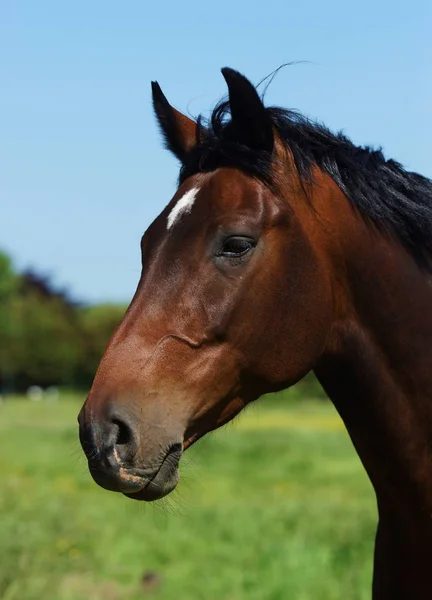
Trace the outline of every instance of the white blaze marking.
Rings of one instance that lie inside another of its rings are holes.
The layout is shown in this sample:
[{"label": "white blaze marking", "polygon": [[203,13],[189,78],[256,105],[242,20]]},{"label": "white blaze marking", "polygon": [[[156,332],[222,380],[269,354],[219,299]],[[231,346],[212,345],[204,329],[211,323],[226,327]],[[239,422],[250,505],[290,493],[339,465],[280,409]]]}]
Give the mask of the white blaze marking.
[{"label": "white blaze marking", "polygon": [[167,220],[167,229],[169,230],[173,225],[178,218],[183,215],[190,212],[194,203],[196,196],[200,188],[192,188],[186,192],[182,198],[178,200],[178,201],[169,214]]}]

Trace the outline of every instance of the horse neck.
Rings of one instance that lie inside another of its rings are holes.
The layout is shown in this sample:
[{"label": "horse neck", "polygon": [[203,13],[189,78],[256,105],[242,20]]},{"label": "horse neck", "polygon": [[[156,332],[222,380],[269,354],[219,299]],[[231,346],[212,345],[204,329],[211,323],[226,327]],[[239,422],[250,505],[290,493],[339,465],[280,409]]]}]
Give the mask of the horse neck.
[{"label": "horse neck", "polygon": [[335,234],[331,257],[335,281],[333,292],[337,312],[326,349],[315,370],[318,378],[342,417],[380,499],[384,502],[387,497],[393,501],[396,492],[403,506],[416,498],[428,514],[432,514],[432,400],[432,276],[422,272],[403,248],[369,227],[353,210],[341,193],[330,205],[327,198],[325,206],[335,206],[334,227],[345,228],[339,235]]},{"label": "horse neck", "polygon": [[[316,375],[341,416],[376,491],[379,516],[379,525],[376,539],[373,598],[377,600],[410,600],[414,598],[425,600],[431,598],[432,576],[430,565],[430,551],[432,540],[432,276],[421,271],[402,247],[366,226],[362,219],[354,214],[346,200],[342,203],[340,196],[335,199],[335,216],[333,221],[334,245],[326,254],[333,277],[333,290],[335,317],[326,348],[315,368]],[[337,228],[347,226],[338,237]]]}]

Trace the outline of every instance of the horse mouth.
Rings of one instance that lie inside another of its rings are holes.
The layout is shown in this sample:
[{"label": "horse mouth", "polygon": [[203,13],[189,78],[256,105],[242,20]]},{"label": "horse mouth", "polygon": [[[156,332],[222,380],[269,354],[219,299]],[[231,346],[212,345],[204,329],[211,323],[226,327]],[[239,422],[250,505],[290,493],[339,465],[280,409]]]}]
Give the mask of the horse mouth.
[{"label": "horse mouth", "polygon": [[182,446],[179,444],[174,444],[168,451],[158,469],[144,484],[142,488],[134,492],[122,492],[127,497],[134,500],[151,502],[162,498],[170,493],[177,486],[180,477],[179,470],[179,463],[182,453]]},{"label": "horse mouth", "polygon": [[122,492],[126,497],[138,501],[151,502],[162,498],[166,496],[175,489],[180,479],[179,466],[179,462],[183,452],[191,446],[203,436],[204,433],[194,433],[186,438],[183,444],[175,444],[170,448],[156,472],[145,482],[141,488],[136,491]]}]

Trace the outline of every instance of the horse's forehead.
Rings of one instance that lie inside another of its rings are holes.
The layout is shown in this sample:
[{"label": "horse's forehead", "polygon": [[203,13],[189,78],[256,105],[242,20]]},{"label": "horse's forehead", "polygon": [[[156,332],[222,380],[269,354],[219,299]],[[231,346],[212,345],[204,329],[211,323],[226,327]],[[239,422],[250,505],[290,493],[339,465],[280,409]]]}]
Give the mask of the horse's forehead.
[{"label": "horse's forehead", "polygon": [[256,188],[258,183],[243,175],[244,174],[227,173],[214,173],[210,176],[199,181],[194,182],[193,186],[186,190],[183,190],[181,196],[176,199],[167,216],[166,227],[168,231],[185,216],[191,213],[196,201],[205,202],[208,208],[230,209],[234,211],[242,206],[251,208],[254,196],[259,197],[259,192]]},{"label": "horse's forehead", "polygon": [[175,223],[184,215],[191,212],[193,206],[197,195],[200,189],[199,187],[193,187],[184,193],[177,201],[169,213],[167,219],[167,229],[170,230]]}]

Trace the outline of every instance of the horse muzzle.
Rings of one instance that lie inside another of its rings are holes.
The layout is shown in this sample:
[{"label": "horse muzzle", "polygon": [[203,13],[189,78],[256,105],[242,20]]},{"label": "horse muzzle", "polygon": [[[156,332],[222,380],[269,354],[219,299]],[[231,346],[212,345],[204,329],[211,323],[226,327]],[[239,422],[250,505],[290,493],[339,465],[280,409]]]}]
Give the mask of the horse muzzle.
[{"label": "horse muzzle", "polygon": [[176,486],[179,480],[179,463],[183,450],[182,436],[169,436],[167,431],[161,426],[152,427],[147,424],[145,428],[133,416],[124,411],[109,412],[105,418],[90,418],[83,406],[78,418],[80,441],[88,462],[89,470],[95,482],[106,490],[124,493],[127,497],[138,500],[151,501],[161,498],[171,492]]}]

